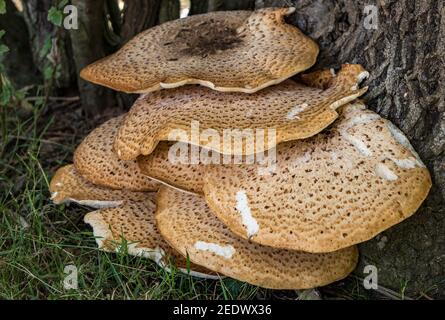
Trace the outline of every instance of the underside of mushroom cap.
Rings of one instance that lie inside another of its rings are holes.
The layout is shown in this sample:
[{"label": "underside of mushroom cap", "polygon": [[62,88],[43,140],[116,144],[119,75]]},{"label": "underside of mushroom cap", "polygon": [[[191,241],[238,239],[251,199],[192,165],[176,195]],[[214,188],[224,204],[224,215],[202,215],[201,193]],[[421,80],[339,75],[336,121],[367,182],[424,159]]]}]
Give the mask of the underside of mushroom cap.
[{"label": "underside of mushroom cap", "polygon": [[254,165],[214,165],[204,171],[204,194],[211,209],[233,232],[240,236],[264,245],[310,252],[330,252],[368,240],[388,228],[411,216],[419,207],[427,195],[431,186],[431,179],[428,171],[402,132],[391,123],[365,107],[361,102],[342,107],[341,116],[329,129],[307,140],[282,143],[277,147],[275,172],[261,175]]},{"label": "underside of mushroom cap", "polygon": [[133,191],[157,191],[159,184],[141,173],[136,161],[124,161],[119,159],[113,150],[113,144],[117,131],[123,120],[123,116],[119,116],[106,122],[91,132],[82,142],[75,151],[74,156],[74,165],[77,171],[83,177],[94,184],[107,187],[114,189],[125,189]]},{"label": "underside of mushroom cap", "polygon": [[99,249],[110,252],[123,251],[131,255],[144,257],[154,261],[163,268],[169,270],[172,265],[176,267],[182,272],[194,276],[204,278],[215,279],[219,278],[216,274],[200,266],[192,264],[187,265],[187,260],[167,244],[160,234],[155,224],[155,220],[154,216],[156,205],[153,199],[147,199],[142,202],[135,202],[127,201],[122,205],[118,207],[98,210],[87,214],[83,220],[93,227],[93,232],[97,242]]},{"label": "underside of mushroom cap", "polygon": [[51,200],[56,204],[67,203],[76,203],[95,208],[106,208],[119,206],[125,201],[142,201],[155,196],[155,193],[131,191],[127,190],[115,190],[105,187],[95,185],[85,179],[78,174],[73,165],[67,165],[57,170],[50,183]]},{"label": "underside of mushroom cap", "polygon": [[[250,155],[274,148],[277,143],[310,137],[324,129],[338,117],[337,108],[352,101],[366,92],[367,88],[360,89],[358,85],[369,74],[359,65],[345,64],[336,76],[330,73],[332,79],[325,80],[326,72],[315,73],[329,83],[325,89],[309,86],[290,80],[250,95],[239,93],[221,93],[199,86],[185,87],[143,95],[139,98],[125,118],[116,136],[114,147],[120,159],[133,161],[138,155],[149,155],[160,141],[180,141],[203,147],[223,154],[236,155]],[[317,77],[313,77],[306,83],[316,83]]]},{"label": "underside of mushroom cap", "polygon": [[279,249],[258,245],[237,237],[211,213],[203,198],[198,196],[180,192],[162,186],[158,193],[158,207],[156,213],[156,222],[161,233],[170,245],[193,262],[221,274],[262,287],[274,289],[306,289],[325,285],[344,278],[355,268],[358,258],[358,251],[356,247],[347,248],[336,252],[320,254],[314,254],[296,251]]},{"label": "underside of mushroom cap", "polygon": [[295,8],[267,8],[252,12],[244,11],[213,12],[168,22],[144,31],[131,40],[118,52],[87,67],[81,71],[81,76],[86,80],[118,90],[130,93],[143,93],[155,91],[164,88],[172,88],[188,84],[199,84],[220,91],[226,91],[252,93],[271,85],[276,84],[312,66],[315,62],[319,50],[317,44],[295,27],[285,22],[283,17],[294,12]]}]

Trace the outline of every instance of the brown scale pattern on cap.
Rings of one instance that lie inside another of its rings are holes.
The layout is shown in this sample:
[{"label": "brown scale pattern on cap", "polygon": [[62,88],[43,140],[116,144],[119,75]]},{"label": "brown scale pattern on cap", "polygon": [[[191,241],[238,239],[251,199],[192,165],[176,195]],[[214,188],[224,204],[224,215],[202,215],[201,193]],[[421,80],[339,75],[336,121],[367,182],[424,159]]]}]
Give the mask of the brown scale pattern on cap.
[{"label": "brown scale pattern on cap", "polygon": [[332,81],[334,81],[336,76],[335,70],[331,68],[332,69],[328,69],[318,70],[310,73],[304,74],[299,75],[298,77],[301,82],[311,87],[315,87],[324,90],[328,88],[332,85]]},{"label": "brown scale pattern on cap", "polygon": [[[127,115],[117,135],[114,146],[119,158],[126,160],[134,159],[139,155],[149,155],[160,141],[169,140],[187,142],[226,154],[241,155],[257,153],[274,147],[276,143],[291,140],[307,138],[316,134],[333,122],[338,116],[336,109],[366,92],[367,88],[358,89],[358,84],[368,73],[359,65],[345,64],[337,76],[332,76],[329,87],[325,90],[315,87],[311,87],[289,80],[251,95],[240,93],[222,93],[198,86],[180,88],[148,94],[140,97]],[[252,143],[247,139],[242,139],[240,144],[233,144],[233,150],[227,150],[223,142],[224,133],[233,129],[239,130],[238,136],[242,136],[244,128],[254,133],[258,130],[265,130],[266,136],[263,142]],[[192,121],[199,123],[199,131],[202,139],[194,139],[190,133],[193,127]],[[211,142],[203,134],[208,129],[217,134],[220,140]],[[267,133],[272,129],[276,130],[276,140],[269,143]],[[317,72],[320,77],[325,77],[327,73]],[[176,134],[180,129],[183,134]],[[309,84],[315,82],[307,80]]]},{"label": "brown scale pattern on cap", "polygon": [[290,142],[279,145],[277,149],[277,170],[269,175],[259,175],[256,165],[244,165],[214,166],[206,171],[204,179],[204,192],[208,203],[217,216],[237,234],[243,237],[248,237],[241,213],[237,208],[237,192],[245,192],[251,216],[255,219],[259,227],[256,234],[249,234],[252,241],[271,246],[313,252],[329,252],[368,240],[384,230],[411,216],[418,208],[427,195],[431,186],[430,175],[404,135],[388,121],[383,119],[360,103],[344,106],[341,116],[331,128],[307,140]]},{"label": "brown scale pattern on cap", "polygon": [[[137,160],[142,173],[163,184],[178,190],[195,194],[203,194],[203,190],[204,182],[203,178],[206,170],[210,168],[211,163],[199,160],[191,164],[191,151],[193,146],[182,142],[166,142],[164,141],[159,143],[155,150],[149,156],[139,156]],[[223,155],[207,149],[207,154],[214,154],[217,162],[223,164],[225,160]],[[169,159],[169,153],[178,152],[173,159]],[[234,157],[228,157],[229,164],[234,162]],[[246,155],[240,158],[241,163],[245,163]],[[198,147],[198,153],[201,154],[205,149]]]},{"label": "brown scale pattern on cap", "polygon": [[253,93],[267,86],[278,83],[312,66],[315,62],[319,50],[317,44],[295,27],[286,23],[283,17],[293,12],[293,8],[266,8],[254,12],[246,11],[214,12],[201,15],[197,15],[165,23],[145,31],[135,37],[116,53],[93,64],[82,70],[81,75],[86,80],[118,90],[130,93],[143,93],[190,84],[200,84],[219,91],[231,91]]},{"label": "brown scale pattern on cap", "polygon": [[[214,216],[206,204],[204,199],[198,196],[179,192],[162,186],[158,194],[158,207],[156,213],[156,219],[158,227],[161,233],[170,244],[184,256],[188,254],[191,261],[221,274],[262,287],[274,289],[304,289],[322,286],[346,277],[355,267],[358,259],[358,251],[355,246],[332,253],[314,254],[298,251],[279,249],[259,245],[237,237],[221,222]],[[229,251],[224,257],[212,251],[196,248],[197,241],[222,247]]]},{"label": "brown scale pattern on cap", "polygon": [[51,200],[56,204],[67,203],[74,202],[96,208],[113,207],[120,205],[126,200],[133,201],[141,201],[154,196],[154,193],[130,191],[128,190],[116,190],[105,187],[95,185],[82,177],[78,174],[73,165],[67,165],[57,170],[50,183]]},{"label": "brown scale pattern on cap", "polygon": [[[142,156],[138,157],[138,163],[142,173],[153,179],[169,186],[184,191],[195,193],[202,193],[203,187],[203,182],[202,178],[207,165],[199,163],[194,165],[189,163],[190,157],[191,146],[187,144],[179,142],[161,142],[149,156]],[[183,159],[179,156],[174,160],[178,162],[173,162],[169,160],[169,151],[176,146],[179,147],[175,149],[179,152],[180,148],[186,148],[183,150],[187,150],[188,157]]]},{"label": "brown scale pattern on cap", "polygon": [[154,200],[155,196],[142,202],[137,202],[127,201],[122,205],[118,207],[98,210],[87,214],[84,219],[86,223],[92,226],[96,241],[100,249],[105,251],[114,252],[118,250],[122,244],[126,244],[128,253],[132,255],[145,257],[155,261],[162,267],[168,267],[173,264],[183,272],[190,270],[190,274],[205,277],[211,277],[216,275],[214,273],[198,265],[190,264],[190,268],[188,268],[186,259],[175,250],[167,244],[160,234],[156,226],[154,217],[156,205]]},{"label": "brown scale pattern on cap", "polygon": [[119,116],[106,122],[91,132],[77,148],[74,154],[74,164],[78,172],[86,179],[94,184],[116,189],[126,189],[134,191],[157,191],[159,184],[141,173],[136,161],[124,161],[119,159],[113,151],[113,144],[117,131],[123,120],[123,116]]}]

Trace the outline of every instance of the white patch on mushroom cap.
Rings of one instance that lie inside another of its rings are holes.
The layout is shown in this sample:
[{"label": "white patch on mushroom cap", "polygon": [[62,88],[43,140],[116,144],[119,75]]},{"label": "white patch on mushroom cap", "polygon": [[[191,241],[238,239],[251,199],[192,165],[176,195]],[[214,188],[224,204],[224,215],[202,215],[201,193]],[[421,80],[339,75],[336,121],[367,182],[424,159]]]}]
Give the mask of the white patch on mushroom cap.
[{"label": "white patch on mushroom cap", "polygon": [[349,120],[346,125],[346,126],[348,129],[358,125],[362,125],[367,124],[374,121],[380,120],[381,118],[378,114],[372,113],[363,113],[350,118]]},{"label": "white patch on mushroom cap", "polygon": [[219,256],[229,259],[232,257],[235,252],[235,251],[234,247],[230,245],[226,246],[222,246],[218,244],[213,243],[209,243],[201,241],[197,241],[194,245],[194,248],[198,250],[207,251],[211,252]]},{"label": "white patch on mushroom cap", "polygon": [[286,13],[286,15],[289,15],[295,12],[296,10],[296,8],[294,7],[288,7],[288,9]]},{"label": "white patch on mushroom cap", "polygon": [[120,206],[123,202],[122,200],[118,201],[96,200],[79,200],[71,198],[66,198],[56,204],[69,203],[75,203],[77,204],[86,206],[97,209],[103,209],[112,208]]},{"label": "white patch on mushroom cap", "polygon": [[345,114],[353,112],[353,111],[364,110],[366,109],[366,106],[362,103],[358,102],[356,103],[352,103],[348,104],[343,107],[343,113]]},{"label": "white patch on mushroom cap", "polygon": [[[348,120],[348,121],[341,130],[340,132],[343,138],[353,145],[362,155],[367,156],[371,156],[372,152],[366,145],[363,141],[347,132],[348,130],[358,125],[364,125],[371,122],[381,119],[381,117],[377,114],[371,113],[373,114],[364,113],[366,114],[362,114],[355,116]],[[352,108],[347,110],[347,112],[351,112],[355,110]]]},{"label": "white patch on mushroom cap", "polygon": [[298,114],[302,112],[308,108],[310,106],[306,103],[303,103],[303,104],[293,107],[288,113],[286,117],[288,120],[292,120],[299,119]]},{"label": "white patch on mushroom cap", "polygon": [[[143,257],[151,260],[157,263],[160,267],[164,268],[165,264],[162,259],[165,255],[164,249],[157,247],[153,249],[148,248],[138,247],[138,243],[128,243],[127,246],[127,253],[133,256]],[[116,247],[116,252],[122,251],[121,250],[122,245],[120,245]]]},{"label": "white patch on mushroom cap", "polygon": [[425,166],[417,152],[414,149],[408,139],[401,130],[394,125],[394,124],[389,121],[387,121],[387,127],[391,133],[394,139],[407,149],[414,155],[417,160],[419,166],[421,167],[425,167]]},{"label": "white patch on mushroom cap", "polygon": [[357,82],[360,83],[366,79],[370,76],[369,72],[365,71],[361,72],[357,77]]},{"label": "white patch on mushroom cap", "polygon": [[[419,156],[401,130],[397,128],[394,124],[387,120],[385,120],[386,124],[394,139],[413,154],[415,158],[411,157],[404,159],[398,159],[391,157],[389,157],[397,166],[403,169],[412,169],[416,167],[425,167]],[[346,123],[341,131],[342,136],[357,148],[360,153],[364,155],[372,155],[372,153],[361,140],[354,137],[347,132],[347,130],[357,125],[365,124],[382,118],[377,114],[360,114],[360,115],[353,117]],[[359,104],[356,104],[345,107],[344,110],[348,113],[357,110],[361,110],[365,109],[364,105]]]},{"label": "white patch on mushroom cap", "polygon": [[[117,241],[113,241],[114,237],[110,228],[110,226],[103,218],[99,211],[87,213],[84,218],[85,223],[89,224],[93,229],[93,233],[97,244],[99,248],[105,251],[113,251],[109,246],[105,244],[105,241],[112,241],[115,252],[121,252],[123,243],[117,243]],[[126,247],[128,254],[135,256],[140,256],[155,261],[160,267],[165,267],[165,264],[162,259],[166,255],[163,249],[159,247],[153,249],[149,248],[139,247],[137,242],[132,243],[127,243]]]},{"label": "white patch on mushroom cap", "polygon": [[84,216],[84,222],[90,225],[93,229],[93,233],[97,244],[100,249],[107,250],[107,247],[103,245],[106,239],[112,239],[113,237],[109,224],[104,221],[101,216],[99,212],[90,212]]},{"label": "white patch on mushroom cap", "polygon": [[368,148],[364,142],[358,138],[348,133],[344,132],[342,134],[343,138],[349,142],[351,144],[364,156],[370,156],[372,155],[372,151]]},{"label": "white patch on mushroom cap", "polygon": [[399,167],[403,169],[413,169],[416,167],[424,167],[424,164],[420,162],[416,159],[412,157],[408,157],[410,158],[403,159],[399,159],[391,158],[392,161]]},{"label": "white patch on mushroom cap", "polygon": [[356,78],[357,83],[351,87],[352,92],[353,91],[358,90],[359,86],[359,84],[369,77],[369,72],[365,71],[364,71],[360,73]]},{"label": "white patch on mushroom cap", "polygon": [[375,174],[381,178],[388,180],[393,181],[398,179],[398,176],[392,171],[386,165],[382,163],[380,163],[375,166]]},{"label": "white patch on mushroom cap", "polygon": [[247,197],[246,192],[243,190],[237,192],[236,197],[236,208],[241,214],[242,223],[247,229],[247,234],[249,238],[257,233],[259,229],[259,226],[255,218],[252,216]]},{"label": "white patch on mushroom cap", "polygon": [[[343,98],[332,103],[329,107],[331,110],[335,110],[340,107],[354,100],[363,94],[363,92],[359,91],[361,92],[357,92],[349,96],[347,96]],[[363,88],[363,90],[367,90],[367,88]]]},{"label": "white patch on mushroom cap", "polygon": [[111,208],[120,206],[123,202],[124,201],[114,201],[94,200],[81,200],[69,199],[69,201],[73,202],[90,207],[100,209]]},{"label": "white patch on mushroom cap", "polygon": [[294,164],[298,166],[299,165],[306,163],[310,161],[312,157],[312,155],[311,151],[307,151],[301,156],[296,158],[294,162]]}]

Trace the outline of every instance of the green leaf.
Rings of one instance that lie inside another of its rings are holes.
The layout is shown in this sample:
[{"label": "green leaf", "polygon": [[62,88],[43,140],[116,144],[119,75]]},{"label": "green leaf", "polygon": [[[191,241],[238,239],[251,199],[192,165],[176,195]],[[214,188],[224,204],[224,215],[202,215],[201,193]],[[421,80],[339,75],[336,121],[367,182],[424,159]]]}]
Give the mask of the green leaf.
[{"label": "green leaf", "polygon": [[9,52],[9,48],[5,45],[4,44],[0,44],[0,58],[5,54],[8,52]]},{"label": "green leaf", "polygon": [[44,58],[47,54],[48,55],[52,48],[52,40],[50,36],[47,36],[44,42],[44,44],[42,48],[40,49],[39,56],[40,58]]},{"label": "green leaf", "polygon": [[57,7],[60,9],[62,9],[68,4],[69,0],[62,0],[58,5]]},{"label": "green leaf", "polygon": [[6,31],[4,30],[0,30],[0,39],[5,35]]},{"label": "green leaf", "polygon": [[0,0],[0,14],[5,14],[6,12],[6,4],[5,0]]},{"label": "green leaf", "polygon": [[45,68],[43,72],[44,78],[46,80],[50,80],[52,77],[54,73],[54,68],[51,66],[49,66]]},{"label": "green leaf", "polygon": [[12,89],[10,85],[4,85],[0,93],[0,106],[4,106],[8,104],[11,100],[12,96]]},{"label": "green leaf", "polygon": [[48,21],[55,25],[59,27],[62,25],[63,18],[63,14],[62,11],[55,7],[51,7],[48,12],[48,18],[47,16]]}]

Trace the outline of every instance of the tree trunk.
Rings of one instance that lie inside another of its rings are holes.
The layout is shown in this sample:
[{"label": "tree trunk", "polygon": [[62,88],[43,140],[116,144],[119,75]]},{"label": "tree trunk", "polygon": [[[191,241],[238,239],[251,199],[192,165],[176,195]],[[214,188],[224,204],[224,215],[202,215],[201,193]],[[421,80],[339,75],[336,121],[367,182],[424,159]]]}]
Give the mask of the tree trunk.
[{"label": "tree trunk", "polygon": [[254,9],[255,5],[255,1],[253,0],[240,0],[236,1],[232,0],[208,0],[208,10],[209,12],[214,11],[220,11],[241,10],[250,10]]},{"label": "tree trunk", "polygon": [[177,19],[180,17],[180,1],[178,0],[161,0],[161,3],[159,13],[158,23],[160,24],[169,21]]},{"label": "tree trunk", "polygon": [[33,58],[29,40],[29,36],[26,24],[22,15],[17,10],[11,0],[6,0],[6,14],[1,16],[0,23],[0,30],[6,30],[6,34],[2,40],[3,43],[9,47],[10,51],[7,57],[3,62],[5,66],[5,71],[12,83],[17,88],[21,88],[28,85],[33,85],[37,83],[42,83],[41,75],[33,63]]},{"label": "tree trunk", "polygon": [[191,0],[191,3],[189,15],[193,15],[205,13],[208,11],[208,0]]},{"label": "tree trunk", "polygon": [[255,6],[255,0],[191,0],[191,4],[190,11],[189,15],[201,14],[202,13],[217,11],[244,10],[253,10]]},{"label": "tree trunk", "polygon": [[118,0],[106,0],[106,10],[110,17],[110,21],[112,26],[112,31],[118,36],[120,36],[122,27],[122,17],[118,2]]},{"label": "tree trunk", "polygon": [[[65,30],[59,28],[59,30],[47,19],[48,11],[56,2],[55,0],[43,0],[39,1],[29,0],[23,0],[24,17],[28,28],[29,38],[30,38],[34,64],[42,74],[45,74],[46,69],[50,67],[58,69],[55,80],[53,84],[57,87],[69,87],[75,78],[73,74],[73,70],[70,55],[69,36]],[[52,48],[49,52],[45,52],[45,48],[49,48],[48,44],[52,44]]]},{"label": "tree trunk", "polygon": [[379,284],[390,287],[398,292],[405,285],[408,293],[414,295],[423,293],[433,297],[443,297],[445,293],[445,156],[445,2],[441,1],[383,0],[377,1],[378,24],[376,29],[369,29],[369,12],[364,8],[369,4],[376,4],[373,0],[335,0],[331,1],[313,0],[290,1],[286,0],[257,1],[257,7],[270,6],[289,6],[290,2],[298,11],[287,19],[319,43],[321,51],[317,67],[337,67],[346,62],[362,64],[372,75],[366,84],[370,89],[365,98],[369,107],[395,123],[408,137],[427,165],[433,177],[433,188],[426,202],[414,216],[385,232],[379,237],[361,245],[361,265],[355,273],[364,278],[363,265],[373,264],[377,267]]},{"label": "tree trunk", "polygon": [[124,20],[123,22],[121,39],[123,44],[127,42],[137,34],[144,30],[154,26],[158,23],[158,19],[159,15],[161,1],[157,0],[126,0],[124,10]]},{"label": "tree trunk", "polygon": [[[179,1],[176,9],[174,3],[177,0],[126,0],[124,5],[122,26],[120,36],[120,46],[124,45],[136,35],[141,32],[158,24],[162,8],[162,21],[167,21],[176,17],[179,17]],[[137,95],[124,94],[118,93],[117,97],[119,104],[125,108],[129,108],[137,98]],[[177,15],[174,13],[177,9]]]},{"label": "tree trunk", "polygon": [[[79,19],[79,30],[70,30],[71,42],[78,76],[81,69],[93,62],[107,55],[107,45],[104,34],[105,28],[105,22],[104,11],[105,5],[104,0],[72,0],[72,4],[77,7]],[[95,85],[79,78],[78,83],[83,109],[87,115],[93,117],[105,109],[111,107],[115,107],[117,103],[114,92],[101,86]]]}]

